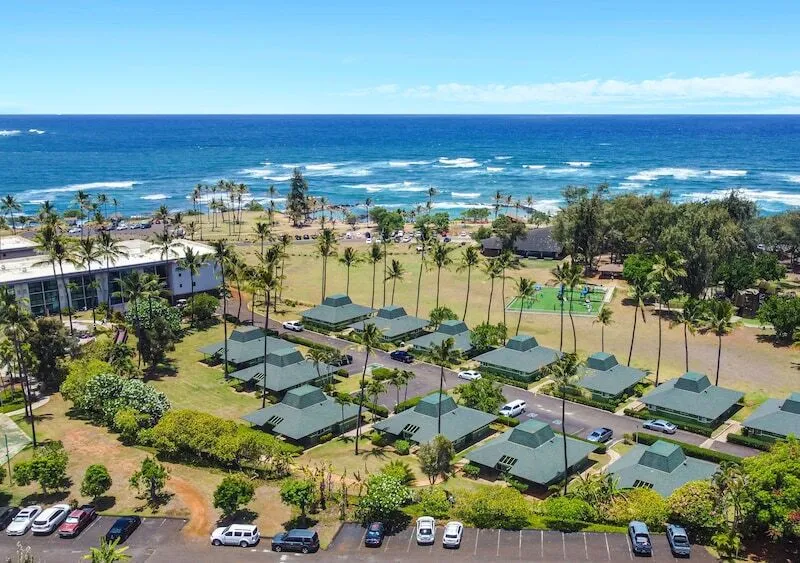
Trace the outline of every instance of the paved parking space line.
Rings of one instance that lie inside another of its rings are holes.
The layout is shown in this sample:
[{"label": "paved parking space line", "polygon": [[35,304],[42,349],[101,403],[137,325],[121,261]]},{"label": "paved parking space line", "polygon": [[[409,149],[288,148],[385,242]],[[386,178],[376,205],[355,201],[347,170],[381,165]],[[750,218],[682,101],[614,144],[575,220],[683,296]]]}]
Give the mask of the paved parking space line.
[{"label": "paved parking space line", "polygon": [[563,557],[566,561],[566,543],[565,536],[564,532],[561,532],[562,538]]},{"label": "paved parking space line", "polygon": [[361,551],[362,547],[363,547],[365,538],[367,531],[366,527],[363,534],[361,537],[361,539],[357,547],[357,551]]},{"label": "paved parking space line", "polygon": [[411,533],[410,533],[406,551],[408,554],[410,551],[410,547],[414,538],[414,529],[412,529]]},{"label": "paved parking space line", "polygon": [[519,533],[519,539],[518,552],[518,556],[521,560],[522,557],[521,555],[522,535],[522,530],[520,530]]},{"label": "paved parking space line", "polygon": [[626,539],[626,544],[628,548],[629,554],[629,559],[633,560],[633,556],[632,549],[629,537],[627,533],[625,537]]},{"label": "paved parking space line", "polygon": [[586,536],[586,534],[584,531],[583,536],[585,552],[585,555],[587,560],[589,559],[588,552],[588,548]]},{"label": "paved parking space line", "polygon": [[496,553],[496,557],[499,557],[500,551],[500,529],[498,529],[497,532],[497,542]]},{"label": "paved parking space line", "polygon": [[607,533],[604,533],[605,544],[606,546],[608,558],[609,562],[611,559],[610,550]]},{"label": "paved parking space line", "polygon": [[540,538],[541,542],[540,547],[541,545],[540,553],[541,551],[540,555],[541,559],[544,559],[544,534],[543,530],[540,530]]},{"label": "paved parking space line", "polygon": [[386,536],[386,539],[383,551],[386,552],[388,549],[389,544],[392,536]]},{"label": "paved parking space line", "polygon": [[480,529],[475,530],[477,531],[475,540],[475,544],[473,552],[473,555],[476,555],[477,551],[478,541],[480,533]]},{"label": "paved parking space line", "polygon": [[85,533],[98,523],[100,519],[100,517],[96,517],[81,533]]}]

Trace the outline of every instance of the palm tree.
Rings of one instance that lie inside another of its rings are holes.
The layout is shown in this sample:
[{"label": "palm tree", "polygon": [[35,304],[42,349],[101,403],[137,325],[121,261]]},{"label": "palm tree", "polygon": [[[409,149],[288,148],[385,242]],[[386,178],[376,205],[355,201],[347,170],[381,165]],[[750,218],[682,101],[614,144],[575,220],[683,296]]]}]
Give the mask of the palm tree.
[{"label": "palm tree", "polygon": [[20,304],[16,299],[13,292],[4,287],[0,289],[0,324],[3,336],[12,343],[20,376],[25,411],[28,416],[32,432],[32,441],[34,450],[37,446],[37,441],[33,411],[30,402],[30,385],[23,347],[24,343],[28,340],[35,329],[30,313],[24,308]]},{"label": "palm tree", "polygon": [[495,279],[501,275],[502,275],[502,270],[501,265],[496,258],[495,259],[491,259],[484,262],[483,271],[490,279],[490,292],[487,313],[487,323],[490,323],[490,318],[492,303]]},{"label": "palm tree", "polygon": [[406,380],[405,372],[408,370],[398,370],[394,369],[391,373],[387,381],[391,386],[395,387],[396,391],[396,404],[399,404],[400,400],[400,387],[404,385]]},{"label": "palm tree", "polygon": [[386,275],[388,268],[387,260],[388,258],[388,247],[391,241],[391,237],[393,234],[385,225],[380,231],[380,235],[382,243],[383,257],[383,297],[383,306],[386,306]]},{"label": "palm tree", "polygon": [[119,538],[109,541],[104,537],[101,536],[100,547],[90,547],[90,553],[83,556],[83,560],[87,560],[93,563],[114,563],[131,559],[131,557],[125,553],[130,546],[119,547]]},{"label": "palm tree", "polygon": [[433,187],[429,187],[427,191],[428,199],[428,208],[432,208],[433,206],[433,197],[438,194],[438,191]]},{"label": "palm tree", "polygon": [[375,289],[376,273],[377,265],[383,258],[383,252],[379,245],[373,244],[370,249],[368,256],[368,260],[372,263],[373,270],[372,283],[372,292],[371,303],[370,307],[374,309],[375,293]]},{"label": "palm tree", "polygon": [[646,323],[646,319],[644,309],[644,298],[648,291],[647,287],[641,283],[633,283],[630,288],[631,289],[630,298],[635,302],[634,317],[631,340],[627,365],[630,366],[631,362],[637,324],[638,313],[641,311],[642,320]]},{"label": "palm tree", "polygon": [[[264,353],[263,368],[264,383],[262,391],[262,409],[266,406],[267,349],[270,301],[270,297],[273,291],[277,291],[278,285],[278,280],[275,274],[275,264],[262,260],[258,267],[253,270],[252,274],[251,283],[256,290],[263,292],[265,307],[264,334],[265,333],[263,355]],[[255,308],[255,303],[252,307]]]},{"label": "palm tree", "polygon": [[473,245],[470,245],[464,249],[461,255],[457,270],[459,272],[466,270],[467,272],[467,287],[466,291],[464,312],[462,317],[462,321],[465,320],[468,309],[471,280],[471,272],[473,268],[479,266],[482,260],[479,248]]},{"label": "palm tree", "polygon": [[559,283],[560,287],[560,339],[559,350],[563,350],[564,316],[565,289],[572,276],[571,268],[572,262],[570,259],[566,259],[550,271],[555,281]]},{"label": "palm tree", "polygon": [[440,282],[441,270],[448,268],[453,262],[450,254],[454,248],[448,244],[437,241],[433,244],[430,258],[432,263],[436,266],[437,270],[436,308],[439,308]]},{"label": "palm tree", "polygon": [[[563,280],[566,286],[569,290],[569,308],[568,312],[573,334],[573,354],[577,354],[577,347],[576,332],[573,315],[573,298],[576,287],[583,282],[583,267],[580,265],[571,261],[563,268],[564,279]],[[563,294],[562,296],[562,304],[563,302]]]},{"label": "palm tree", "polygon": [[718,337],[718,349],[715,382],[715,387],[719,382],[719,377],[721,357],[722,341],[722,337],[732,332],[739,323],[732,320],[734,309],[730,302],[726,300],[711,300],[706,303],[703,326],[703,330],[712,332]]},{"label": "palm tree", "polygon": [[[285,278],[285,262],[288,255],[287,249],[291,242],[291,236],[287,233],[283,233],[278,240],[278,245],[280,249],[280,258],[281,262],[279,279],[282,280]],[[277,301],[282,299],[282,287],[281,285],[276,301],[275,306],[277,311]]]},{"label": "palm tree", "polygon": [[501,275],[499,276],[501,280],[501,293],[503,317],[503,324],[507,326],[506,317],[505,282],[507,278],[506,273],[507,269],[520,269],[520,262],[518,257],[510,250],[507,249],[502,251],[498,258],[499,265],[501,270]]},{"label": "palm tree", "polygon": [[8,229],[8,225],[6,220],[5,217],[0,216],[0,249],[2,249],[2,232]]},{"label": "palm tree", "polygon": [[361,341],[365,349],[365,361],[360,384],[360,393],[357,422],[355,441],[355,454],[358,455],[358,450],[361,427],[365,388],[366,386],[366,370],[369,363],[369,356],[372,350],[378,346],[383,340],[383,334],[374,323],[365,323],[363,331],[361,335]]},{"label": "palm tree", "polygon": [[372,403],[377,406],[378,396],[387,391],[387,387],[385,383],[381,380],[373,378],[367,382],[365,392],[368,396],[372,398]]},{"label": "palm tree", "polygon": [[556,389],[560,390],[562,411],[561,418],[561,429],[564,451],[564,493],[566,496],[568,481],[569,465],[567,455],[567,441],[565,427],[565,421],[566,413],[565,408],[567,387],[576,379],[578,368],[578,360],[576,354],[564,354],[561,358],[547,367],[546,372],[556,385]]},{"label": "palm tree", "polygon": [[345,406],[351,404],[353,399],[347,393],[339,392],[334,395],[334,399],[337,404],[341,406],[341,411],[342,415],[340,428],[340,432],[344,432]]},{"label": "palm tree", "polygon": [[57,211],[53,203],[49,200],[45,200],[40,206],[37,213],[37,217],[40,223],[45,224],[49,224],[53,222],[58,215]]},{"label": "palm tree", "polygon": [[671,297],[675,293],[677,280],[686,277],[686,271],[684,265],[686,261],[675,250],[657,256],[650,272],[647,277],[655,289],[658,300],[658,342],[657,361],[655,385],[658,387],[662,347],[662,310],[663,302]]},{"label": "palm tree", "polygon": [[454,349],[455,342],[451,336],[442,341],[437,345],[432,345],[429,354],[431,362],[440,367],[440,377],[439,396],[437,416],[437,434],[441,434],[441,403],[443,396],[444,372],[444,368],[456,362],[460,359],[460,353]]},{"label": "palm tree", "polygon": [[364,204],[366,211],[366,223],[369,224],[369,209],[373,202],[372,198],[368,197],[364,200]]},{"label": "palm tree", "polygon": [[324,301],[326,294],[327,268],[328,258],[336,255],[336,247],[337,243],[335,235],[332,229],[326,228],[322,228],[317,241],[317,251],[322,260],[322,285],[321,289],[322,293],[322,297],[321,301]]},{"label": "palm tree", "polygon": [[108,278],[111,266],[116,264],[117,260],[129,256],[125,247],[107,231],[104,231],[99,234],[98,241],[99,258],[104,259],[107,279],[107,289],[106,293],[107,305],[107,315],[111,312],[112,281]]},{"label": "palm tree", "polygon": [[184,257],[178,261],[178,268],[182,269],[188,272],[190,277],[190,299],[192,303],[190,322],[190,326],[194,328],[195,313],[194,294],[194,276],[197,275],[200,269],[205,262],[205,256],[196,251],[190,246],[186,248]]},{"label": "palm tree", "polygon": [[685,371],[689,372],[689,360],[688,333],[695,334],[697,329],[702,325],[704,310],[703,312],[702,302],[691,297],[686,300],[681,311],[676,311],[674,320],[671,325],[683,324],[685,356]]},{"label": "palm tree", "polygon": [[254,230],[260,242],[261,251],[260,252],[261,256],[263,256],[265,252],[265,242],[270,236],[271,230],[271,226],[267,223],[261,222],[257,222],[255,225]]},{"label": "palm tree", "polygon": [[[88,235],[86,238],[79,241],[74,250],[73,263],[78,267],[86,269],[94,287],[96,284],[92,277],[92,262],[99,262],[101,255],[101,250],[96,240]],[[93,326],[96,326],[96,296],[92,296],[91,303]],[[84,302],[86,301],[85,286],[83,283],[84,293]]]},{"label": "palm tree", "polygon": [[420,299],[422,275],[426,265],[425,253],[430,243],[432,235],[432,230],[429,224],[424,223],[419,226],[419,235],[417,238],[418,245],[420,248],[420,264],[418,278],[415,313],[417,317],[419,313],[419,303]]},{"label": "palm tree", "polygon": [[601,327],[601,352],[604,352],[604,330],[607,325],[613,324],[612,315],[613,317],[613,311],[609,308],[611,307],[603,306],[599,312],[597,318],[593,322],[593,324],[600,323]]},{"label": "palm tree", "polygon": [[57,259],[54,255],[57,239],[61,236],[55,226],[51,224],[45,224],[34,237],[33,241],[36,243],[36,250],[47,258],[37,262],[36,265],[45,264],[50,264],[52,267],[53,277],[53,281],[56,287],[56,297],[59,319],[63,323],[63,318],[60,294],[60,290],[58,290],[58,276],[56,268]]},{"label": "palm tree", "polygon": [[397,280],[402,280],[405,275],[406,271],[403,265],[396,259],[392,259],[391,265],[388,270],[386,276],[387,280],[391,279],[392,281],[391,306],[394,302],[396,284]]},{"label": "palm tree", "polygon": [[[58,276],[56,272],[56,265],[59,265],[61,284],[64,288],[67,299],[67,304],[70,330],[70,334],[73,334],[72,312],[71,299],[71,291],[67,284],[63,269],[64,262],[74,262],[73,241],[58,232],[52,225],[46,225],[38,232],[34,240],[38,243],[37,249],[41,251],[45,256],[45,258],[36,262],[35,265],[42,265],[49,264],[53,267],[54,280],[58,286]],[[58,298],[59,314],[59,319],[64,320],[61,311],[60,294]]]},{"label": "palm tree", "polygon": [[[163,263],[164,269],[164,281],[167,282],[168,276],[168,264],[170,257],[178,256],[177,248],[182,248],[186,246],[165,228],[162,233],[156,233],[150,241],[158,252]],[[169,298],[172,299],[171,293]]]},{"label": "palm tree", "polygon": [[325,364],[330,358],[332,354],[329,350],[321,348],[311,348],[307,353],[307,358],[313,362],[319,381],[321,379],[320,364]]},{"label": "palm tree", "polygon": [[16,233],[16,229],[15,214],[21,212],[22,208],[15,196],[9,194],[0,200],[0,211],[2,211],[5,216],[10,217],[12,229],[12,233]]},{"label": "palm tree", "polygon": [[349,295],[350,273],[351,268],[356,266],[361,263],[362,259],[361,254],[353,247],[346,247],[343,252],[341,257],[339,258],[339,262],[346,267],[346,294]]},{"label": "palm tree", "polygon": [[404,400],[408,400],[408,385],[416,376],[415,372],[408,370],[400,370],[399,375],[400,373],[401,379],[401,383],[404,387]]},{"label": "palm tree", "polygon": [[233,257],[233,251],[225,239],[221,239],[211,243],[214,250],[214,260],[220,269],[221,279],[221,290],[223,301],[224,351],[224,374],[227,380],[228,372],[228,341],[227,318],[227,299],[226,276],[226,268]]},{"label": "palm tree", "polygon": [[495,204],[494,202],[495,219],[497,219],[500,206],[501,206],[501,201],[503,200],[503,196],[501,192],[497,190],[494,196]]},{"label": "palm tree", "polygon": [[535,300],[537,291],[535,281],[522,277],[515,281],[517,295],[521,301],[520,306],[517,326],[516,329],[516,335],[519,335],[519,332],[521,323],[522,313],[525,307],[526,300]]},{"label": "palm tree", "polygon": [[[80,214],[80,219],[85,219],[87,216],[86,211],[90,208],[91,202],[91,198],[90,194],[83,190],[78,190],[75,195],[75,200],[78,205],[78,209]],[[80,230],[81,229],[80,235],[83,236],[83,230],[84,222],[81,222]]]}]

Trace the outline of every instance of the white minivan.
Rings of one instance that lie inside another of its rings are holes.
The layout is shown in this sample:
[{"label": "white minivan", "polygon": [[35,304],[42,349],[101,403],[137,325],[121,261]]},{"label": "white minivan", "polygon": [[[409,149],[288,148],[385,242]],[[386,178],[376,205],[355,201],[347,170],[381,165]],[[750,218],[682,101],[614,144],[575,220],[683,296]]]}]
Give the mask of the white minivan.
[{"label": "white minivan", "polygon": [[228,525],[230,526],[217,528],[213,531],[210,538],[212,545],[217,546],[226,545],[248,547],[256,545],[260,539],[260,534],[258,529],[255,525],[237,524]]},{"label": "white minivan", "polygon": [[523,400],[514,400],[502,406],[499,411],[499,414],[503,416],[514,417],[518,416],[526,411],[527,403]]}]

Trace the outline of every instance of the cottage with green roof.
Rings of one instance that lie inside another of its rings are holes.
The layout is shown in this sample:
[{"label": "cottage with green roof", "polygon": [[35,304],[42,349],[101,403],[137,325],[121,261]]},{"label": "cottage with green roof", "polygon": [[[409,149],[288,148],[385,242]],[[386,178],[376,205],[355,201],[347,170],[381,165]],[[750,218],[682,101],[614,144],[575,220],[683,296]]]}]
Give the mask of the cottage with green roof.
[{"label": "cottage with green roof", "polygon": [[710,479],[718,470],[719,465],[706,461],[687,457],[679,445],[659,439],[650,446],[634,445],[632,449],[608,467],[607,472],[615,477],[620,488],[647,488],[652,489],[665,497],[669,496],[674,490],[691,481]]},{"label": "cottage with green roof", "polygon": [[239,380],[249,387],[263,389],[265,385],[268,392],[279,396],[291,389],[307,384],[323,386],[331,382],[337,368],[321,362],[317,365],[313,360],[305,359],[297,348],[292,347],[283,348],[267,352],[266,367],[267,374],[265,383],[263,355],[261,362],[241,370],[229,373],[229,377]]},{"label": "cottage with green roof", "polygon": [[453,398],[446,394],[436,392],[425,397],[414,407],[376,423],[372,426],[377,431],[419,444],[429,442],[438,434],[438,414],[441,407],[441,433],[453,443],[455,450],[459,451],[481,439],[489,433],[489,424],[498,418],[495,415],[457,405]]},{"label": "cottage with green roof", "polygon": [[480,355],[474,359],[480,363],[480,368],[489,372],[495,372],[506,377],[528,382],[540,377],[542,369],[558,360],[561,355],[559,351],[539,345],[537,340],[532,336],[518,335],[509,339],[504,347],[500,347]]},{"label": "cottage with green roof", "polygon": [[273,434],[285,437],[288,441],[308,447],[318,442],[320,437],[326,434],[338,435],[355,428],[358,412],[358,406],[353,404],[340,404],[334,399],[324,394],[321,389],[307,384],[287,392],[280,403],[263,408],[246,415],[243,419]]},{"label": "cottage with green roof", "polygon": [[[506,473],[514,477],[544,488],[564,479],[564,442],[561,434],[556,434],[548,424],[537,420],[529,419],[467,454],[466,458],[471,462],[491,471]],[[570,473],[577,472],[588,464],[588,456],[598,445],[567,436],[567,462]]]},{"label": "cottage with green roof", "polygon": [[738,403],[743,396],[742,392],[712,385],[706,375],[691,372],[687,372],[680,377],[666,382],[642,397],[641,402],[645,404],[650,412],[668,418],[672,417],[683,418],[713,427],[717,426],[736,411]]},{"label": "cottage with green roof", "polygon": [[301,314],[303,322],[311,327],[316,326],[331,331],[340,331],[352,324],[370,317],[375,311],[371,308],[353,303],[349,296],[341,294],[327,296],[320,305],[305,311]]},{"label": "cottage with green roof", "polygon": [[631,391],[633,387],[647,376],[646,371],[626,366],[620,365],[612,354],[598,352],[588,357],[586,364],[586,372],[579,385],[592,393],[592,398],[596,400],[603,400],[616,399]]},{"label": "cottage with green roof", "polygon": [[746,434],[770,439],[781,439],[791,435],[800,438],[800,393],[794,392],[786,399],[782,401],[775,399],[768,399],[757,408],[742,424]]},{"label": "cottage with green roof", "polygon": [[462,356],[467,357],[473,352],[474,348],[471,341],[471,337],[472,333],[463,321],[453,320],[449,320],[441,323],[437,330],[418,337],[408,342],[414,350],[424,352],[429,352],[433,346],[438,346],[442,342],[448,338],[454,339],[454,349],[462,354]]},{"label": "cottage with green roof", "polygon": [[[264,353],[264,343],[265,333],[262,328],[254,326],[242,326],[234,329],[228,340],[228,363],[232,365],[234,370],[243,369],[259,363],[263,363]],[[208,358],[213,358],[217,360],[224,360],[224,342],[217,342],[203,347],[198,350]],[[292,344],[282,339],[266,336],[268,352],[284,348],[293,348]]]},{"label": "cottage with green roof", "polygon": [[349,325],[357,332],[363,332],[365,324],[374,324],[381,332],[385,340],[389,342],[396,343],[414,338],[420,335],[430,324],[429,320],[408,315],[402,306],[391,305],[379,309],[375,317]]}]

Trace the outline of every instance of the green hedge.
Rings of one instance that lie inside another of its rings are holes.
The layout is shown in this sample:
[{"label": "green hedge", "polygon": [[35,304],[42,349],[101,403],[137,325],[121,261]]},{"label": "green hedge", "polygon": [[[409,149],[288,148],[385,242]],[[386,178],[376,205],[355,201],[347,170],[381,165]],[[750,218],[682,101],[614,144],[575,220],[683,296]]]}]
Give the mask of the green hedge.
[{"label": "green hedge", "polygon": [[772,441],[736,433],[729,433],[727,436],[727,442],[754,448],[764,451],[769,451],[774,443],[774,441]]},{"label": "green hedge", "polygon": [[318,343],[303,337],[290,333],[285,333],[280,336],[285,340],[292,343],[308,347],[308,348],[317,349],[333,352],[338,352],[338,350],[328,345]]},{"label": "green hedge", "polygon": [[398,370],[382,367],[371,370],[373,371],[371,372],[373,379],[379,380],[387,380]]},{"label": "green hedge", "polygon": [[[636,434],[639,444],[650,445],[660,440],[675,444],[681,446],[687,456],[716,463],[727,462],[733,462],[737,463],[742,460],[737,456],[704,448],[683,442],[666,438],[664,436],[641,432]],[[631,442],[637,441],[633,435],[629,434],[625,434],[625,439]]]},{"label": "green hedge", "polygon": [[[581,394],[577,394],[573,392],[567,391],[566,398],[568,401],[578,403],[614,413],[619,406],[619,403],[614,403],[606,401],[599,401],[585,397]],[[540,392],[557,398],[561,398],[561,395],[556,392],[554,384],[548,384],[539,389]]]},{"label": "green hedge", "polygon": [[[389,416],[389,409],[385,406],[376,404],[372,402],[365,398],[363,404],[364,408],[381,417],[386,418]],[[357,391],[353,396],[353,403],[357,405],[359,404],[359,394]]]},{"label": "green hedge", "polygon": [[497,418],[497,422],[510,427],[517,427],[520,423],[519,419],[503,415],[499,415]]},{"label": "green hedge", "polygon": [[663,419],[675,424],[679,429],[709,437],[713,434],[714,428],[698,423],[694,423],[678,418],[650,413],[646,408],[638,411],[628,408],[626,408],[624,412],[625,415],[645,420],[654,419]]},{"label": "green hedge", "polygon": [[410,399],[403,401],[399,403],[395,406],[394,411],[396,414],[414,407],[420,402],[423,396],[417,396]]},{"label": "green hedge", "polygon": [[482,369],[481,372],[482,377],[503,384],[505,384],[527,390],[530,382],[526,382],[519,380],[514,379],[499,375],[493,372],[487,372]]}]

